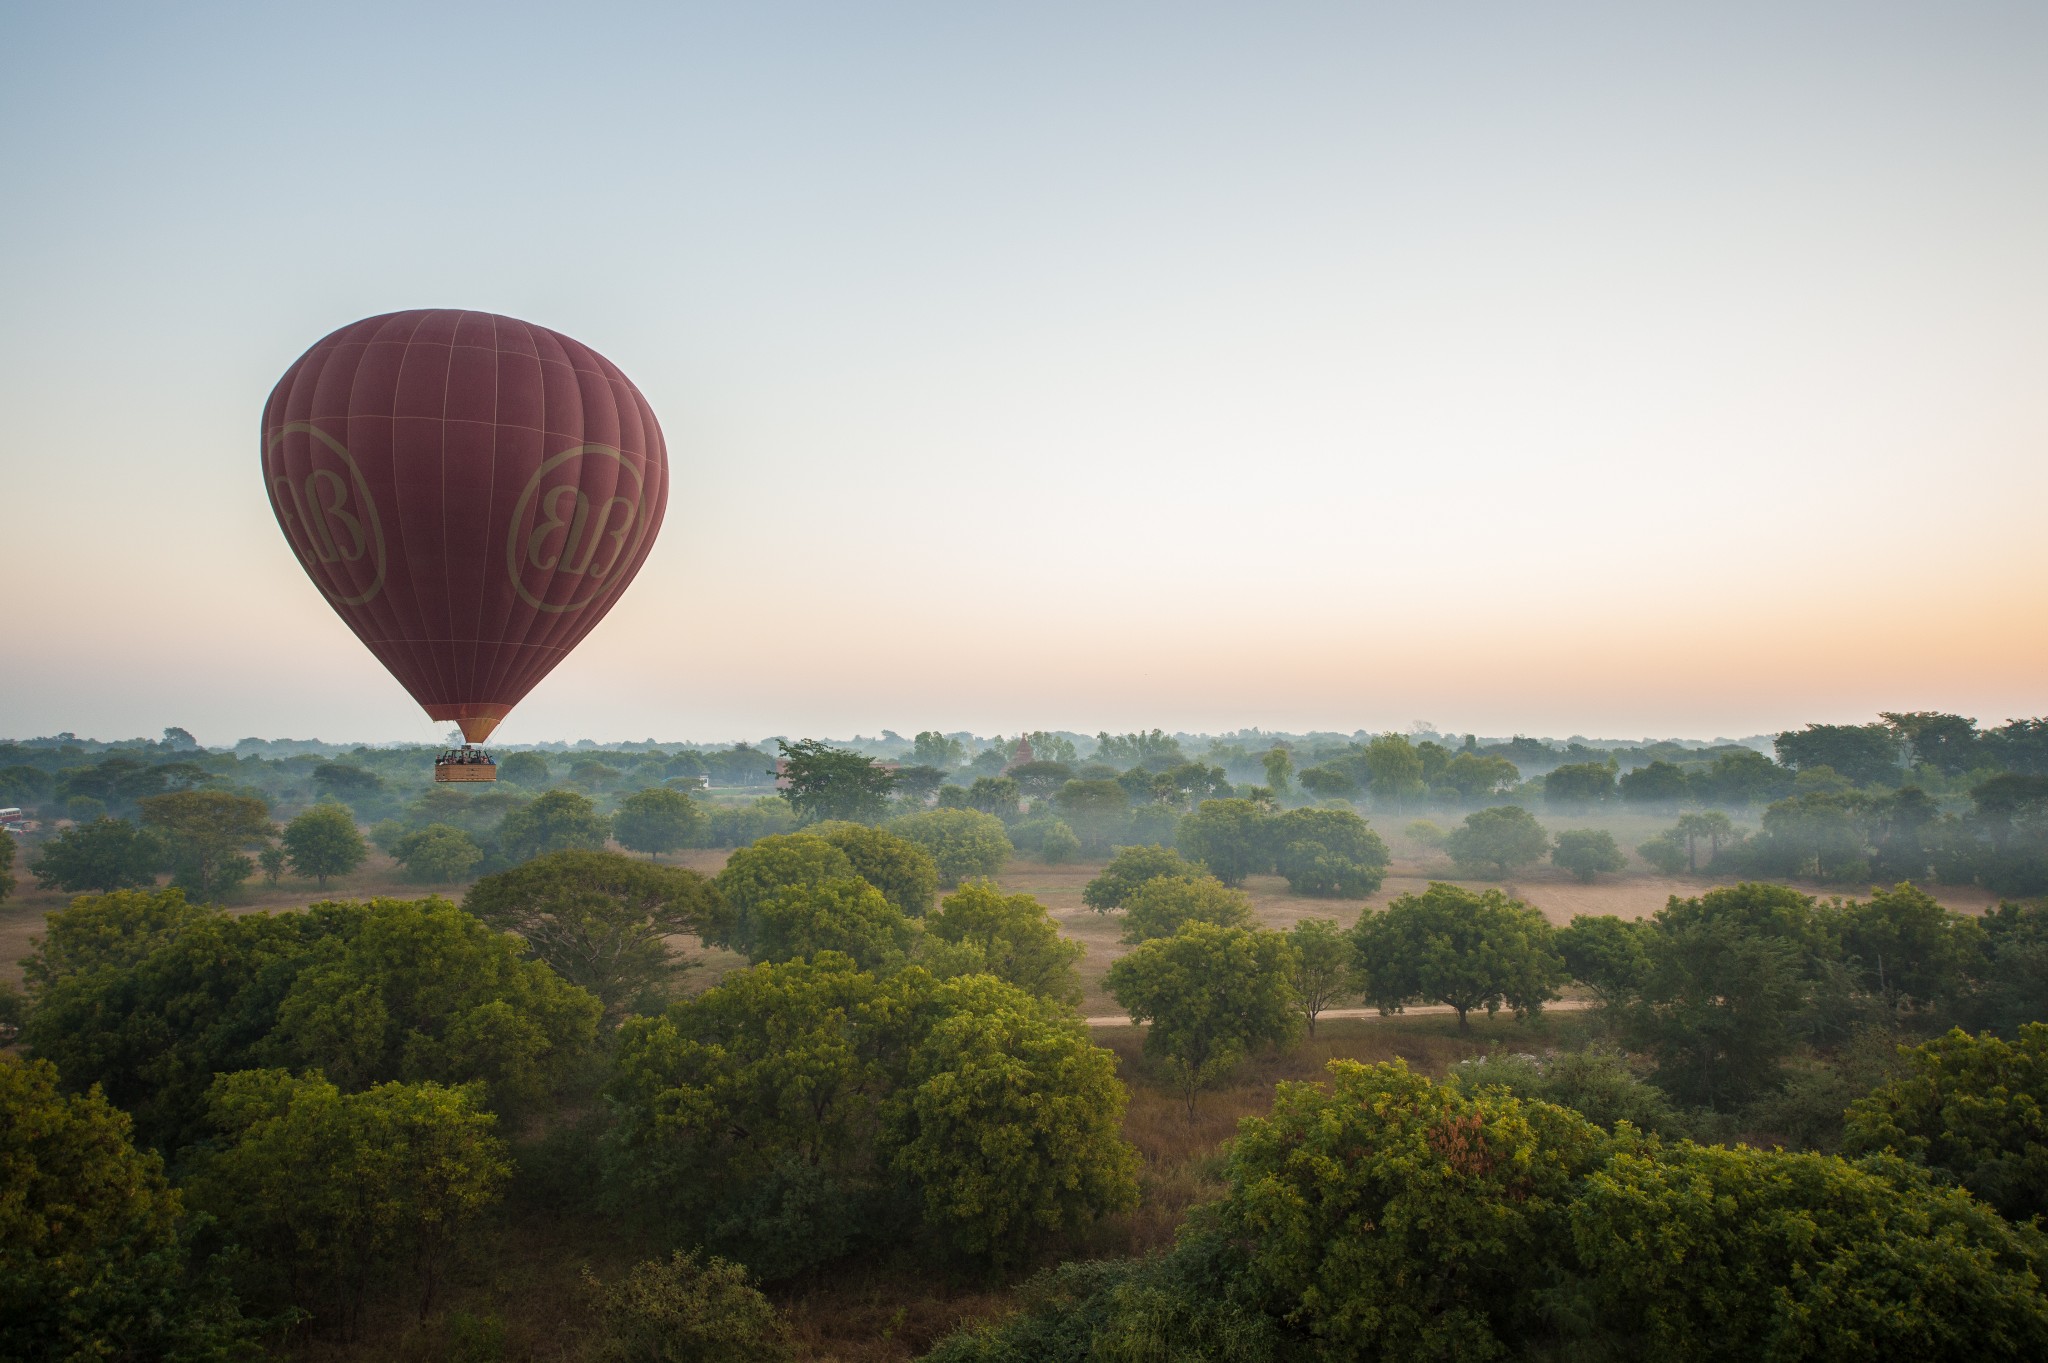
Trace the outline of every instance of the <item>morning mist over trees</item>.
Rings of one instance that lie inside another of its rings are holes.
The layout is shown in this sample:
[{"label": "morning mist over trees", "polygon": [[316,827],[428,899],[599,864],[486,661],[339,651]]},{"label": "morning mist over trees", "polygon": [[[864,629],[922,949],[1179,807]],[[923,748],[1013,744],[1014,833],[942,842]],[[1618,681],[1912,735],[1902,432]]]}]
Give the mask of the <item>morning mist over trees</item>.
[{"label": "morning mist over trees", "polygon": [[0,132],[18,212],[0,216],[0,521],[8,602],[0,662],[0,1359],[204,1363],[1334,1363],[1455,1359],[2032,1360],[2048,1347],[2048,413],[2037,377],[2048,362],[2048,17],[2010,5],[1916,9],[1834,4],[1632,13],[1596,6],[683,6],[17,7],[0,14]]}]

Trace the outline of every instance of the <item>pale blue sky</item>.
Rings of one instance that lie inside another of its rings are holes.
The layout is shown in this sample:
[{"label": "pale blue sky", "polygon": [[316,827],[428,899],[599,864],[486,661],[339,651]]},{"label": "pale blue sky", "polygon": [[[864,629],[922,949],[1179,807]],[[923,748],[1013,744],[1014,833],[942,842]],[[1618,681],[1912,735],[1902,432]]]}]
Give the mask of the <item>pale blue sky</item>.
[{"label": "pale blue sky", "polygon": [[256,733],[393,739],[436,732],[323,607],[282,545],[256,477],[256,417],[271,383],[318,336],[361,315],[420,305],[496,310],[566,331],[617,361],[649,396],[669,436],[677,487],[663,539],[625,603],[504,727],[504,738],[698,736],[946,727],[1389,727],[1418,718],[1488,732],[1731,733],[1923,705],[1999,719],[2048,711],[2048,251],[2048,7],[1835,5],[1365,7],[1360,5],[0,6],[0,515],[12,617],[0,655],[1,732],[139,733],[182,722],[210,742]]}]

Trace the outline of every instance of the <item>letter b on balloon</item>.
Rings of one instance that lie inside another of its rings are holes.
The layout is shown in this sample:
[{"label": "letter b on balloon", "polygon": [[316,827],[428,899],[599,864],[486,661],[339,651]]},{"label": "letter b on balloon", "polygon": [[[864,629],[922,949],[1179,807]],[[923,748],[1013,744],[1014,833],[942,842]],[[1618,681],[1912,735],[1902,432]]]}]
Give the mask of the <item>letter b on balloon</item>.
[{"label": "letter b on balloon", "polygon": [[523,601],[540,610],[558,613],[581,609],[618,584],[614,571],[623,563],[635,563],[648,520],[641,514],[645,479],[634,461],[612,446],[584,443],[549,457],[529,480],[520,497],[508,527],[506,558],[509,577]]}]

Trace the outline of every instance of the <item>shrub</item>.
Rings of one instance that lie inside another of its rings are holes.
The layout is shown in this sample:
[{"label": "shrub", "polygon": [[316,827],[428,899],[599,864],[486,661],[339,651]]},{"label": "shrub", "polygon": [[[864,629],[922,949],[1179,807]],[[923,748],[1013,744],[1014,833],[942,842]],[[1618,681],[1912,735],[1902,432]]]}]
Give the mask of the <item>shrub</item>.
[{"label": "shrub", "polygon": [[1583,883],[1592,883],[1600,872],[1621,872],[1627,865],[1626,857],[1616,844],[1612,834],[1604,830],[1567,830],[1556,834],[1556,844],[1551,853],[1551,861],[1560,868],[1570,872]]},{"label": "shrub", "polygon": [[1209,875],[1188,874],[1158,877],[1146,881],[1130,894],[1125,907],[1123,941],[1132,944],[1156,938],[1170,937],[1186,922],[1198,921],[1226,927],[1249,928],[1256,926],[1249,897]]},{"label": "shrub", "polygon": [[667,1261],[648,1261],[635,1266],[621,1283],[606,1285],[585,1268],[584,1279],[595,1301],[603,1331],[596,1355],[606,1363],[777,1363],[793,1357],[787,1326],[779,1312],[751,1283],[745,1267],[715,1256],[700,1261],[700,1251],[677,1252]]},{"label": "shrub", "polygon": [[1139,845],[1120,848],[1101,874],[1092,879],[1083,890],[1083,902],[1101,914],[1124,907],[1129,895],[1147,881],[1162,876],[1184,876],[1196,873],[1196,868],[1172,848],[1153,845]]},{"label": "shrub", "polygon": [[935,863],[941,887],[952,888],[968,877],[992,877],[999,874],[1013,851],[1002,821],[992,815],[964,809],[935,809],[901,817],[890,824],[890,831],[919,847]]},{"label": "shrub", "polygon": [[1391,858],[1386,845],[1361,817],[1349,811],[1332,809],[1293,809],[1270,820],[1269,834],[1275,849],[1276,868],[1296,893],[1310,896],[1359,898],[1379,890]]},{"label": "shrub", "polygon": [[846,855],[855,873],[887,897],[904,915],[920,919],[932,910],[939,874],[932,858],[912,842],[882,829],[845,821],[831,821],[813,826],[808,832],[825,839]]}]

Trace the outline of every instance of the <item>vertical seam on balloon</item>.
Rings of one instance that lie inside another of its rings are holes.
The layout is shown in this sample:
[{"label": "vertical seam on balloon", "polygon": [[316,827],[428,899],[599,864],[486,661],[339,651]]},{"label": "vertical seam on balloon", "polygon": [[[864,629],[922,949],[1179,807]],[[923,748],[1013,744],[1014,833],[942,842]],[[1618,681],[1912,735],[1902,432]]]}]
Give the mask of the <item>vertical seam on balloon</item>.
[{"label": "vertical seam on balloon", "polygon": [[[470,673],[479,701],[494,701],[495,676],[488,687],[484,684],[482,660],[485,615],[494,543],[492,516],[499,451],[503,353],[499,332],[500,316],[490,314],[492,348],[491,457],[487,472],[484,497],[477,512],[484,521],[483,553],[474,571],[476,598],[470,650]],[[491,658],[494,667],[503,643],[502,628]]]},{"label": "vertical seam on balloon", "polygon": [[[395,542],[402,543],[402,506],[398,500],[399,483],[396,456],[396,426],[390,398],[380,399],[374,392],[369,394],[373,414],[367,419],[383,423],[385,442],[385,475],[392,492]],[[411,332],[406,332],[406,339],[385,336],[387,329],[398,330],[390,324],[401,314],[388,314],[377,320],[385,324],[369,331],[361,363],[351,374],[346,410],[352,427],[357,395],[365,382],[372,349],[379,345],[396,345],[399,350],[399,368],[392,377],[394,395]],[[374,619],[392,652],[414,659],[407,672],[418,677],[416,651],[406,638],[395,589],[380,595]],[[408,678],[394,674],[402,689],[418,703]],[[378,660],[391,672],[390,663],[380,655]],[[420,320],[416,317],[409,319],[415,331]],[[411,573],[409,561],[405,570],[410,587]]]},{"label": "vertical seam on balloon", "polygon": [[[458,682],[459,670],[454,663],[455,623],[452,617],[452,583],[450,579],[447,529],[448,507],[449,420],[448,411],[452,389],[452,373],[463,326],[469,314],[467,310],[455,310],[443,368],[439,412],[439,477],[440,495],[437,508],[440,531],[436,538],[443,581],[443,609],[446,614],[447,649],[430,649],[442,682],[442,691],[451,704],[461,705],[461,689]],[[445,658],[448,670],[441,670]]]},{"label": "vertical seam on balloon", "polygon": [[[413,595],[414,617],[420,627],[416,632],[421,638],[406,640],[407,649],[414,662],[414,674],[424,681],[430,674],[438,683],[445,684],[445,678],[429,642],[425,608],[419,594],[420,586],[418,575],[408,563],[408,585]],[[396,402],[418,333],[437,310],[423,310],[413,319],[413,328],[406,340],[393,386],[392,440],[394,497],[399,498],[404,484],[399,475],[397,455],[399,449]],[[431,666],[425,669],[420,665],[423,657]],[[402,505],[399,514],[402,526],[405,518]]]}]

